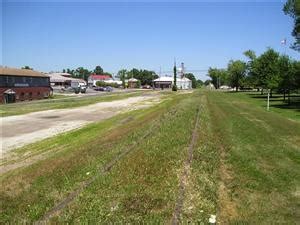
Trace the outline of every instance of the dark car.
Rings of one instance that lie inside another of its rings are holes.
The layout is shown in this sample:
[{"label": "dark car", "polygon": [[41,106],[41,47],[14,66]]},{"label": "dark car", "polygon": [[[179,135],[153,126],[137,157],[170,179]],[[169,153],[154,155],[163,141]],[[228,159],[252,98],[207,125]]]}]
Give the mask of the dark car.
[{"label": "dark car", "polygon": [[97,87],[93,89],[96,91],[105,91],[105,88],[103,87]]},{"label": "dark car", "polygon": [[113,88],[109,86],[108,85],[105,89],[105,91],[110,92],[114,91],[113,90]]}]

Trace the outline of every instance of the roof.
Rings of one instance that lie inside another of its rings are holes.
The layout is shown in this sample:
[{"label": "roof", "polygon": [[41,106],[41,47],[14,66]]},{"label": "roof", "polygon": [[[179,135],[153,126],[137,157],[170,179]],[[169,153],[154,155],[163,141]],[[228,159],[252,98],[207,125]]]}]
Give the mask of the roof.
[{"label": "roof", "polygon": [[21,69],[6,67],[0,66],[0,75],[17,76],[21,76],[38,77],[47,77],[46,75],[40,72],[33,70],[25,69]]},{"label": "roof", "polygon": [[93,74],[89,76],[89,79],[98,80],[104,80],[112,78],[108,75],[97,75]]},{"label": "roof", "polygon": [[49,73],[51,74],[47,74],[50,78],[50,83],[59,82],[74,81],[84,82],[84,83],[86,82],[82,79],[74,78],[70,77],[66,77],[64,73]]}]

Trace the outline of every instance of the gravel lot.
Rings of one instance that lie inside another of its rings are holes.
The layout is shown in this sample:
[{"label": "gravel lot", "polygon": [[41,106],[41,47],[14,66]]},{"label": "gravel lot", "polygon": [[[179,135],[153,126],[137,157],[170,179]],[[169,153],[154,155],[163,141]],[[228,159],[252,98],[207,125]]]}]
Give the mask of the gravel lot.
[{"label": "gravel lot", "polygon": [[106,119],[111,117],[119,113],[131,110],[134,110],[152,105],[160,101],[160,96],[156,93],[155,95],[151,95],[132,97],[126,99],[107,102],[103,102],[81,107],[69,109],[50,110],[32,113],[16,116],[12,116],[1,118],[2,126],[1,134],[2,140],[2,150],[1,159],[8,152],[11,150],[52,136],[81,127],[89,123]]}]

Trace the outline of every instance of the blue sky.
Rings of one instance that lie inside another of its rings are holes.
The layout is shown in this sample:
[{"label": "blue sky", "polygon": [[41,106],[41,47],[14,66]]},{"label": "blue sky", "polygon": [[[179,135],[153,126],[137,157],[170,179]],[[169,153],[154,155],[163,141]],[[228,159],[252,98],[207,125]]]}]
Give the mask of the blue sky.
[{"label": "blue sky", "polygon": [[[271,47],[282,53],[286,50],[279,42],[286,37],[289,45],[293,40],[291,34],[293,22],[291,18],[284,15],[282,11],[283,1],[254,1],[250,2],[236,1],[227,2],[223,1],[181,2],[113,2],[109,3],[95,1],[87,3],[77,1],[51,2],[32,1],[28,2],[22,1],[16,2],[4,1],[2,5],[2,47],[2,65],[14,67],[20,67],[27,65],[44,72],[55,71],[60,71],[64,68],[76,68],[80,66],[92,69],[97,65],[101,65],[105,71],[116,73],[119,69],[143,68],[157,71],[171,71],[175,56],[178,63],[184,62],[187,70],[205,70],[209,67],[225,67],[230,59],[245,59],[242,53],[248,49],[252,49],[258,54],[262,53],[267,47]],[[287,47],[286,53],[295,59],[299,59],[299,54]],[[206,72],[195,72],[196,76],[204,80]]]}]

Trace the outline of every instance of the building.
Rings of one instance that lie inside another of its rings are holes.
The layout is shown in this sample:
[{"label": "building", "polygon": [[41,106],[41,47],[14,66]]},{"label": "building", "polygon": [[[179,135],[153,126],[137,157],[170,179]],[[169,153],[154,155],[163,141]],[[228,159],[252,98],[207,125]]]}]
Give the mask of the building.
[{"label": "building", "polygon": [[128,79],[127,85],[128,83],[128,88],[139,88],[139,80],[134,78],[129,78],[131,79]]},{"label": "building", "polygon": [[0,103],[10,103],[29,100],[48,98],[52,91],[50,84],[49,77],[42,73],[33,70],[23,69],[19,69],[4,67],[0,66]]},{"label": "building", "polygon": [[[163,76],[165,77],[160,77],[154,80],[154,84],[155,88],[163,88],[161,89],[168,88],[172,88],[174,81],[173,77]],[[181,78],[177,78],[176,80],[176,84],[178,89],[192,89],[192,81],[189,79],[185,77]]]},{"label": "building", "polygon": [[74,78],[71,77],[71,74],[67,73],[48,73],[50,74],[46,74],[50,77],[50,83],[52,87],[58,87],[56,86],[66,87],[71,86],[71,83],[74,82],[78,82],[83,84],[86,85],[86,81],[82,79]]},{"label": "building", "polygon": [[97,86],[96,83],[98,81],[104,81],[111,80],[111,77],[108,75],[99,75],[93,74],[89,76],[88,79],[88,85],[89,87],[93,87]]}]

